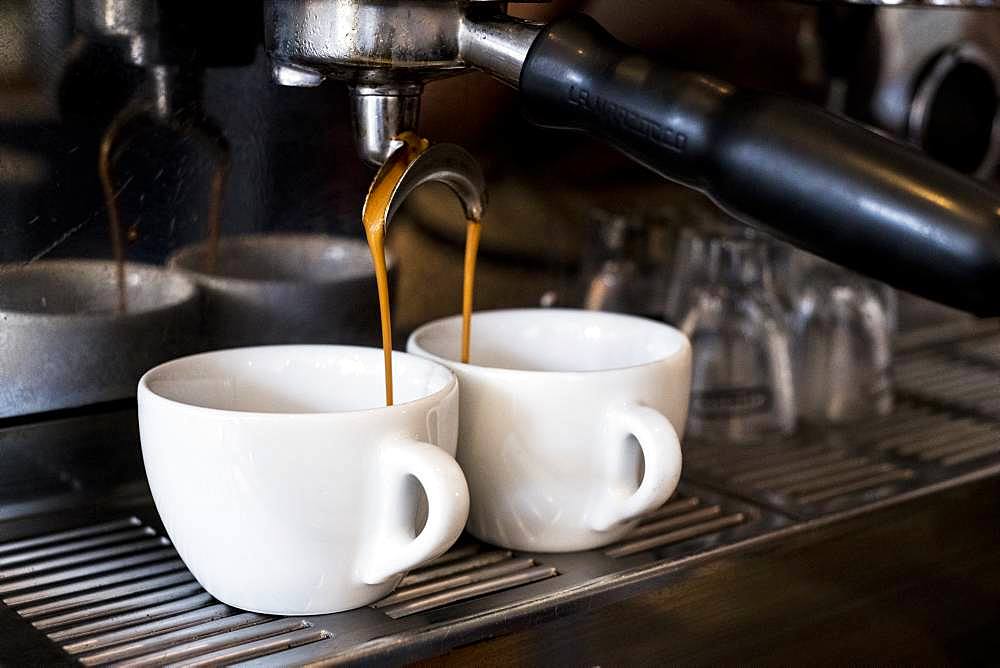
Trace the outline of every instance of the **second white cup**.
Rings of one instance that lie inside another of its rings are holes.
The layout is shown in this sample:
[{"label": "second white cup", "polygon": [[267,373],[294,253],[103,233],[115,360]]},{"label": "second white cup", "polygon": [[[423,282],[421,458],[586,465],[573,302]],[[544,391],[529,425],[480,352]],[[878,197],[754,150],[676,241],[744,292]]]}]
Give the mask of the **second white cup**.
[{"label": "second white cup", "polygon": [[460,383],[460,431],[457,457],[469,483],[471,506],[467,529],[478,538],[507,548],[543,552],[589,550],[618,540],[634,527],[640,516],[662,505],[676,489],[682,467],[679,434],[686,420],[691,374],[691,350],[687,338],[676,329],[651,320],[608,313],[556,309],[477,312],[472,319],[471,365],[459,363],[461,317],[451,317],[422,326],[409,338],[407,350],[451,367]]}]

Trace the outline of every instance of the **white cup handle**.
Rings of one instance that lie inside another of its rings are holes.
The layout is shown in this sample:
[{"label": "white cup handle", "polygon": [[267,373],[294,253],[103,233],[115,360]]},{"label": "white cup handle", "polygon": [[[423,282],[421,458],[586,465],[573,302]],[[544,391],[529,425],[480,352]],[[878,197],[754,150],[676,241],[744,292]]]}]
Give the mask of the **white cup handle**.
[{"label": "white cup handle", "polygon": [[[622,436],[634,435],[642,451],[644,462],[644,474],[637,490],[622,502],[605,504],[593,517],[590,527],[597,531],[606,531],[621,523],[629,521],[658,508],[667,501],[676,488],[680,478],[682,460],[680,443],[677,433],[668,419],[655,409],[635,404],[609,410],[612,429],[619,430]],[[624,447],[616,450],[613,456],[619,459],[625,456]]]},{"label": "white cup handle", "polygon": [[[399,438],[381,444],[381,450],[378,464],[386,480],[380,532],[361,570],[361,578],[364,583],[372,585],[380,584],[394,577],[444,553],[458,539],[467,521],[469,509],[469,491],[463,472],[455,460],[443,450],[433,445],[410,438]],[[411,538],[408,525],[412,521],[414,509],[398,502],[408,474],[414,476],[422,486],[427,499],[427,520],[420,534]]]}]

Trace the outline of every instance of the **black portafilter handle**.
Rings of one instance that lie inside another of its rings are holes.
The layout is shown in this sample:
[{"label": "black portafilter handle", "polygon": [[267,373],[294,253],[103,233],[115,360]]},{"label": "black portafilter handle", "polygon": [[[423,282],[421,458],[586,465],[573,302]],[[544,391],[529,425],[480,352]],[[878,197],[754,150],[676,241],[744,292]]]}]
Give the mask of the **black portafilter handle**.
[{"label": "black portafilter handle", "polygon": [[1000,316],[1000,194],[934,161],[915,150],[813,106],[786,97],[743,90],[707,76],[673,70],[619,43],[591,18],[579,14],[550,25],[534,43],[522,68],[520,90],[528,118],[543,126],[581,130],[610,143],[655,172],[705,193],[731,214],[807,250],[906,291],[983,316]]}]

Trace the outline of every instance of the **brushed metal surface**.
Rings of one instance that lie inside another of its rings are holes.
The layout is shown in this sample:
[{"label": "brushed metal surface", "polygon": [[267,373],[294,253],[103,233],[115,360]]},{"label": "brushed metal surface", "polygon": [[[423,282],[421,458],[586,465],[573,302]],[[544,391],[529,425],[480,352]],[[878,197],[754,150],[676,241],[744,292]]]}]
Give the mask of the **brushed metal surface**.
[{"label": "brushed metal surface", "polygon": [[96,260],[46,260],[24,265],[0,265],[0,379],[0,418],[81,406],[135,396],[137,382],[142,373],[158,363],[195,351],[197,339],[198,317],[197,290],[188,279],[153,266],[127,263],[126,280],[130,306],[124,314],[117,311],[116,265],[112,262]]},{"label": "brushed metal surface", "polygon": [[[373,606],[347,613],[309,618],[284,618],[246,613],[218,603],[195,582],[159,533],[153,508],[131,516],[0,542],[0,554],[29,570],[45,563],[42,576],[20,571],[0,579],[6,593],[3,604],[59,645],[67,656],[83,664],[159,665],[182,661],[185,665],[258,659],[264,663],[298,661],[289,654],[331,656],[383,636],[435,626],[438,620],[457,620],[529,601],[544,600],[551,593],[578,586],[597,576],[633,569],[637,563],[690,553],[781,524],[780,518],[765,519],[760,512],[710,493],[700,494],[685,486],[684,494],[650,515],[613,554],[565,555],[528,555],[499,550],[466,538],[443,556],[410,573],[393,594]],[[135,551],[151,560],[133,565],[119,555]],[[88,548],[114,541],[112,553]],[[738,525],[743,533],[726,534],[725,530]],[[52,564],[54,559],[72,559],[64,565]],[[673,550],[657,555],[652,550]]]}]

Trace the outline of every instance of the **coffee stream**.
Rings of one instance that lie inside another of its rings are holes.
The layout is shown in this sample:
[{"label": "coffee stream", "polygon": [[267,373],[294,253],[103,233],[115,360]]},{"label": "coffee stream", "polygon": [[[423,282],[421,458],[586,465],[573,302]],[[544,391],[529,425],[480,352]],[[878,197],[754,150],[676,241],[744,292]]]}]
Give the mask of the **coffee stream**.
[{"label": "coffee stream", "polygon": [[[392,333],[389,290],[385,248],[386,220],[393,192],[411,163],[429,147],[429,142],[407,131],[398,137],[405,145],[390,156],[377,174],[368,192],[363,211],[362,222],[374,264],[378,295],[384,356],[386,405],[393,405],[392,346]],[[99,172],[109,223],[116,269],[120,312],[127,311],[127,291],[125,279],[125,240],[123,236],[112,175],[112,151],[122,128],[140,114],[142,110],[128,109],[115,119],[102,138],[99,156]],[[473,306],[475,271],[482,226],[480,220],[468,220],[463,272],[461,362],[468,363],[470,354],[471,317]],[[228,151],[224,151],[217,163],[212,177],[208,215],[208,245],[204,269],[208,274],[215,271],[220,233],[220,209],[229,168]]]},{"label": "coffee stream", "polygon": [[[385,389],[386,405],[393,406],[392,343],[392,334],[388,277],[385,252],[385,237],[388,213],[393,191],[405,174],[407,169],[429,146],[429,142],[410,132],[404,132],[397,138],[405,144],[389,157],[378,172],[369,190],[363,210],[362,221],[374,264],[378,293],[384,357]],[[461,361],[466,364],[469,360],[471,319],[473,300],[475,267],[481,231],[481,222],[477,220],[468,220],[463,281]]]},{"label": "coffee stream", "polygon": [[116,265],[116,276],[118,292],[118,310],[124,313],[127,309],[127,289],[125,279],[125,241],[122,232],[111,170],[111,154],[123,127],[139,115],[139,109],[128,108],[116,117],[103,135],[99,150],[98,170],[109,223],[113,254]]},{"label": "coffee stream", "polygon": [[468,220],[467,227],[463,280],[462,319],[462,330],[460,360],[463,364],[469,363],[470,351],[471,319],[473,307],[474,287],[477,254],[481,235],[482,223],[476,220]]},{"label": "coffee stream", "polygon": [[[118,293],[118,312],[127,312],[127,287],[125,279],[125,251],[126,241],[134,241],[134,230],[130,228],[127,240],[123,234],[112,172],[113,150],[124,127],[149,111],[140,106],[131,106],[126,108],[116,117],[103,135],[99,151],[98,171],[108,218],[114,260],[116,264],[116,277]],[[219,241],[221,233],[221,207],[230,168],[230,151],[227,143],[223,140],[213,144],[213,150],[217,151],[210,187],[207,220],[208,247],[203,263],[203,272],[212,273],[216,270]],[[200,134],[197,128],[184,125],[175,128],[180,136],[193,136],[198,139],[211,139]]]}]

